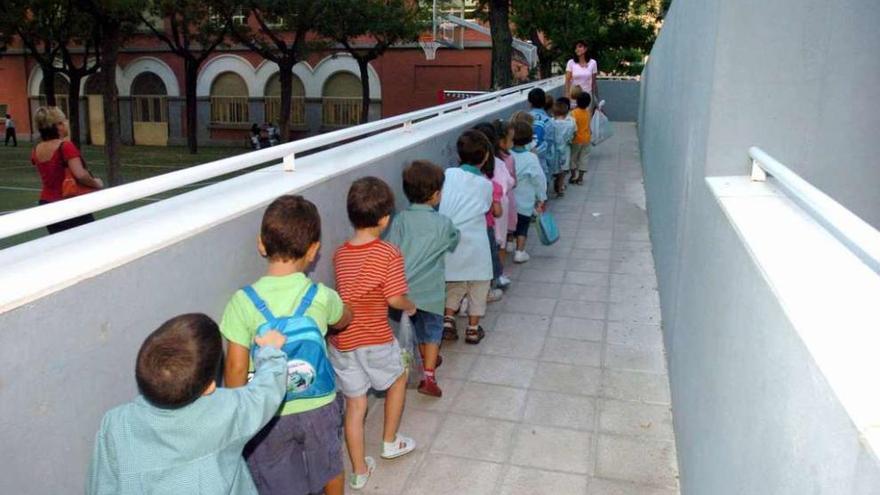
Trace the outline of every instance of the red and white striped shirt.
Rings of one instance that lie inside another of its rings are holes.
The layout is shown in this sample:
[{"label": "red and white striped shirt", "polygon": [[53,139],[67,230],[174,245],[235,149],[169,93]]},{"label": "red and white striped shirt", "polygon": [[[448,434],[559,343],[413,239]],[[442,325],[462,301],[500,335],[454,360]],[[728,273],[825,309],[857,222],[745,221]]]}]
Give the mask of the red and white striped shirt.
[{"label": "red and white striped shirt", "polygon": [[361,245],[352,245],[347,242],[338,248],[334,256],[334,264],[336,272],[336,288],[344,302],[350,306],[354,314],[353,322],[341,333],[330,337],[330,343],[339,351],[349,351],[365,346],[386,344],[392,342],[394,338],[388,319],[388,298],[403,295],[408,292],[404,266],[404,258],[395,246],[379,239]]}]

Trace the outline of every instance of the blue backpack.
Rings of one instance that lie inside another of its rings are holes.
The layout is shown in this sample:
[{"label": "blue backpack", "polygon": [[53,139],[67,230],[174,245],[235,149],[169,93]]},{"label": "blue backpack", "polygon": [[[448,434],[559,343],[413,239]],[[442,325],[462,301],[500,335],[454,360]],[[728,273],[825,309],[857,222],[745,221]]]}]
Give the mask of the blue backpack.
[{"label": "blue backpack", "polygon": [[[242,289],[267,321],[257,328],[257,335],[262,335],[266,332],[274,329],[286,336],[287,340],[281,349],[288,356],[288,378],[285,402],[292,400],[325,396],[335,391],[335,378],[334,371],[327,358],[324,338],[314,319],[305,315],[319,289],[316,284],[311,284],[297,309],[291,316],[276,318],[251,285]],[[256,353],[258,346],[254,345],[251,350],[252,358]]]}]

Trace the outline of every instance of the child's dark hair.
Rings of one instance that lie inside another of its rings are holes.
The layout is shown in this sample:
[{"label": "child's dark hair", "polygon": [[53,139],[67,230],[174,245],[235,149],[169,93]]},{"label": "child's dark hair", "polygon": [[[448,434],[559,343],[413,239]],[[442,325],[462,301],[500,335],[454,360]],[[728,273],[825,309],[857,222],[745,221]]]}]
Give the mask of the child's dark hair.
[{"label": "child's dark hair", "polygon": [[546,103],[546,94],[544,90],[540,88],[533,88],[528,94],[528,100],[530,104],[533,108],[544,108]]},{"label": "child's dark hair", "polygon": [[394,194],[389,185],[377,177],[364,177],[353,182],[349,190],[347,198],[347,209],[349,220],[356,229],[370,228],[378,226],[381,219],[392,214],[394,210]]},{"label": "child's dark hair", "polygon": [[565,96],[562,96],[556,99],[557,104],[558,103],[562,103],[570,108],[571,104],[571,99]]},{"label": "child's dark hair", "polygon": [[499,119],[494,122],[494,126],[495,132],[498,138],[498,141],[496,141],[495,152],[496,156],[501,157],[504,152],[498,144],[502,139],[505,139],[512,128],[509,123],[501,119]]},{"label": "child's dark hair", "polygon": [[486,136],[489,141],[491,145],[491,154],[496,155],[497,153],[497,147],[499,136],[496,131],[492,123],[488,122],[481,122],[474,126],[474,130],[480,131]]},{"label": "child's dark hair", "polygon": [[492,144],[483,132],[471,129],[466,131],[458,138],[457,147],[460,163],[473,165],[479,168],[486,160],[488,155],[492,155]]},{"label": "child's dark hair", "polygon": [[405,167],[402,173],[403,189],[406,196],[411,204],[422,204],[427,203],[434,194],[442,189],[445,179],[444,170],[439,166],[427,160],[416,160]]},{"label": "child's dark hair", "polygon": [[533,130],[531,125],[524,121],[520,120],[513,122],[514,134],[514,146],[525,146],[532,142],[533,134]]},{"label": "child's dark hair", "polygon": [[146,338],[139,351],[136,363],[136,381],[141,394],[154,406],[166,409],[178,409],[195,402],[206,390],[219,373],[222,355],[222,345],[218,326],[212,319],[203,314],[184,314],[168,320]]},{"label": "child's dark hair", "polygon": [[555,104],[555,100],[552,95],[548,94],[546,94],[545,99],[545,103],[544,108],[548,113],[551,112]]},{"label": "child's dark hair", "polygon": [[556,101],[554,104],[553,112],[555,116],[561,116],[563,117],[569,114],[570,108],[570,104],[566,103],[562,101]]},{"label": "child's dark hair", "polygon": [[581,109],[585,109],[589,107],[591,102],[591,98],[590,93],[584,92],[577,96],[576,101],[577,107]]},{"label": "child's dark hair", "polygon": [[319,241],[321,236],[321,220],[317,209],[313,203],[298,195],[284,195],[273,201],[264,213],[261,226],[260,237],[266,252],[266,257],[272,260],[286,261],[303,258],[311,245]]}]

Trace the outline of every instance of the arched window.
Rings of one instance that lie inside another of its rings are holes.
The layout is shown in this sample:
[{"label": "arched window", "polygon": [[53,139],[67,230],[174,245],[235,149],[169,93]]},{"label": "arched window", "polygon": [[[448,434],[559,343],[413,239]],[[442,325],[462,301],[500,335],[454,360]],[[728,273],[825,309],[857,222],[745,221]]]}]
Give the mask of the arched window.
[{"label": "arched window", "polygon": [[249,118],[248,105],[248,90],[245,81],[237,74],[230,72],[226,72],[217,76],[212,84],[210,93],[211,107],[211,122],[219,124],[235,124],[248,123]]},{"label": "arched window", "polygon": [[344,127],[359,124],[361,119],[362,110],[361,83],[359,78],[350,72],[336,72],[325,83],[322,91],[323,101],[323,125],[329,127]]},{"label": "arched window", "polygon": [[[54,84],[56,102],[56,106],[62,110],[65,115],[69,117],[69,84],[66,78],[59,74],[56,74]],[[41,106],[47,105],[46,95],[47,83],[47,79],[44,77],[40,85],[40,89],[39,102]]]},{"label": "arched window", "polygon": [[[265,113],[267,122],[278,124],[280,120],[280,111],[281,89],[280,76],[276,72],[269,80],[266,85],[264,93],[265,107]],[[295,75],[293,76],[291,93],[292,97],[290,123],[293,125],[305,126],[305,92],[303,82]]]},{"label": "arched window", "polygon": [[134,122],[167,122],[167,91],[163,80],[157,75],[151,72],[145,72],[138,75],[132,83],[131,94],[133,98],[133,118]]}]

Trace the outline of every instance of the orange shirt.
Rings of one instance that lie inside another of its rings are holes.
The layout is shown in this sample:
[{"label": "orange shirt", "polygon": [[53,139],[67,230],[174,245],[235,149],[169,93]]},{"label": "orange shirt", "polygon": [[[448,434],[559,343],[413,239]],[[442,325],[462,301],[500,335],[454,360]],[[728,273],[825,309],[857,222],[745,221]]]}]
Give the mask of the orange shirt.
[{"label": "orange shirt", "polygon": [[576,130],[574,138],[572,142],[575,144],[589,144],[591,141],[591,132],[590,128],[591,116],[589,109],[585,109],[575,108],[571,113],[571,114],[575,121],[576,126]]},{"label": "orange shirt", "polygon": [[338,351],[350,351],[361,347],[391,343],[394,338],[388,319],[388,298],[406,294],[408,290],[405,273],[404,258],[395,246],[379,239],[356,246],[347,242],[338,248],[334,256],[334,264],[336,272],[336,289],[344,302],[350,306],[354,314],[353,322],[342,332],[329,338],[330,342]]}]

